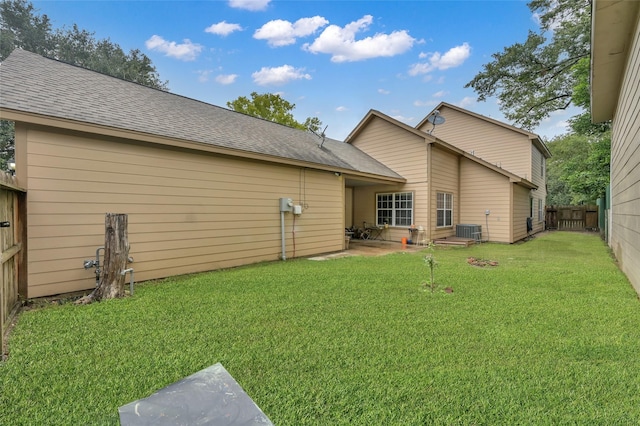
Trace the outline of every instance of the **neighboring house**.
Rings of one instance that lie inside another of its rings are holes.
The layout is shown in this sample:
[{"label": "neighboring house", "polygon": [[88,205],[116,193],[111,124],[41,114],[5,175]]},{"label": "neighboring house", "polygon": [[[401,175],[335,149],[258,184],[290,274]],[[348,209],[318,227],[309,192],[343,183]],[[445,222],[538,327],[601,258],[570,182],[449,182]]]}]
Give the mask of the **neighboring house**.
[{"label": "neighboring house", "polygon": [[[27,190],[27,262],[28,290],[24,297],[36,297],[87,289],[95,285],[93,270],[83,270],[83,259],[94,259],[97,247],[104,245],[104,213],[128,213],[128,227],[135,277],[137,281],[266,261],[311,255],[344,249],[344,182],[404,183],[405,178],[350,145],[328,139],[323,142],[315,135],[169,93],[141,86],[16,49],[0,66],[0,118],[16,122],[16,174],[19,186]],[[281,227],[280,198],[290,198],[303,209],[301,216],[285,213],[284,231]],[[282,231],[285,235],[284,254],[282,248]]]},{"label": "neighboring house", "polygon": [[592,38],[591,111],[593,123],[612,120],[611,160],[610,189],[611,187],[609,242],[622,270],[626,274],[636,291],[640,294],[640,91],[640,1],[605,1],[597,0],[593,2],[592,19]]},{"label": "neighboring house", "polygon": [[[391,226],[385,231],[390,239],[397,240],[406,236],[410,225],[424,228],[429,240],[455,236],[457,224],[481,225],[482,229],[481,239],[498,242],[511,243],[527,237],[527,218],[531,213],[530,207],[532,194],[539,190],[539,186],[532,182],[446,141],[400,122],[377,111],[371,110],[347,138],[346,142],[367,153],[406,178],[406,182],[391,186],[352,184],[347,180],[346,185],[353,198],[353,218],[355,223],[367,222],[380,226],[387,223]],[[502,135],[501,144],[520,143],[520,133],[508,128],[509,135]],[[503,125],[489,124],[488,127],[497,127],[493,134],[499,134]],[[532,150],[530,139],[526,137],[528,144],[528,159]],[[475,126],[479,125],[470,120],[466,125]]]}]

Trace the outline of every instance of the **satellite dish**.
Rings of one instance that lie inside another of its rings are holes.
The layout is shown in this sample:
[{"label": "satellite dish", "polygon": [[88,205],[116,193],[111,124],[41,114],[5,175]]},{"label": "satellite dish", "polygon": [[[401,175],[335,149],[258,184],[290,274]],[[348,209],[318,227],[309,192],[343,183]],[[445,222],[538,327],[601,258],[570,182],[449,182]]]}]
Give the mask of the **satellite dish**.
[{"label": "satellite dish", "polygon": [[324,129],[321,134],[319,134],[313,130],[309,128],[308,130],[314,134],[323,141],[318,145],[321,149],[326,139],[325,132],[328,127],[328,124]]},{"label": "satellite dish", "polygon": [[436,126],[442,124],[446,121],[444,117],[439,114],[441,113],[437,110],[435,110],[427,117],[427,121],[433,125],[432,129],[430,131],[426,132],[431,135],[433,132]]}]

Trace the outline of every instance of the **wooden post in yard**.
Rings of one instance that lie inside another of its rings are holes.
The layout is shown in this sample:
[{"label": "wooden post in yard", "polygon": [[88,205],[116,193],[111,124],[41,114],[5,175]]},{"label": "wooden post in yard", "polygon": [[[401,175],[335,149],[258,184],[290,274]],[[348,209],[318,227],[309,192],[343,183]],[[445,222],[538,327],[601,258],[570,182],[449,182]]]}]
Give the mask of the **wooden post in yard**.
[{"label": "wooden post in yard", "polygon": [[125,277],[121,272],[127,269],[127,264],[129,251],[128,234],[128,216],[125,214],[119,214],[107,213],[105,219],[105,240],[104,259],[102,273],[98,287],[90,294],[77,301],[76,303],[83,304],[89,303],[96,300],[118,298],[123,297],[125,293],[124,289]]}]

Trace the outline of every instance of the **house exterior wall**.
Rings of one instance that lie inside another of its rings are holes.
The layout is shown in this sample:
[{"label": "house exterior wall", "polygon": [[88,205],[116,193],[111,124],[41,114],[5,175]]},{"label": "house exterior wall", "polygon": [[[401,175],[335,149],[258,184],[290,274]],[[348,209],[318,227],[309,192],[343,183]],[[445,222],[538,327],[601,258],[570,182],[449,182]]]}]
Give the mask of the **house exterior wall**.
[{"label": "house exterior wall", "polygon": [[[387,166],[407,179],[407,183],[402,185],[386,185],[362,186],[353,188],[353,216],[354,226],[362,226],[363,222],[374,224],[376,220],[376,195],[380,193],[401,192],[413,192],[413,217],[415,225],[427,224],[429,211],[428,188],[428,174],[427,165],[428,157],[427,146],[424,139],[403,130],[379,118],[375,118],[350,142],[356,147]],[[400,241],[402,237],[408,237],[408,228],[390,226],[385,232],[385,238],[394,241]]]},{"label": "house exterior wall", "polygon": [[[431,187],[430,202],[433,207],[430,213],[430,239],[437,239],[451,236],[455,236],[456,226],[459,222],[461,205],[465,202],[462,198],[460,192],[460,180],[459,159],[458,155],[452,154],[432,144],[431,175]],[[452,226],[437,227],[437,193],[448,193],[453,194],[453,215]]]},{"label": "house exterior wall", "polygon": [[[481,224],[486,231],[488,224],[490,241],[514,243],[513,232],[512,187],[516,185],[511,183],[508,177],[446,148],[436,143],[428,143],[422,138],[380,118],[375,118],[365,126],[352,142],[355,146],[388,166],[407,179],[407,184],[397,185],[358,186],[353,188],[353,224],[360,228],[364,222],[374,224],[376,217],[376,195],[380,193],[401,192],[412,192],[414,199],[414,224],[426,228],[430,240],[454,236],[456,232],[456,224]],[[437,227],[437,196],[439,192],[453,194],[453,226]],[[409,237],[407,227],[391,227],[383,232],[386,239],[398,241],[403,237]],[[525,190],[526,197],[521,221],[526,233],[526,221],[529,205],[529,191]],[[487,209],[491,211],[489,217],[484,216]]]},{"label": "house exterior wall", "polygon": [[387,166],[407,179],[407,183],[427,182],[427,150],[424,138],[409,133],[381,119],[376,117],[368,125],[351,143],[351,144]]},{"label": "house exterior wall", "polygon": [[353,188],[345,188],[345,228],[350,228],[354,225],[353,220]]},{"label": "house exterior wall", "polygon": [[[446,119],[445,123],[437,126],[432,134],[437,137],[467,152],[472,152],[475,156],[528,180],[531,180],[531,143],[528,137],[503,127],[453,109],[443,106],[440,110],[440,115]],[[419,129],[425,131],[432,129],[432,125],[427,122]]]},{"label": "house exterior wall", "polygon": [[[420,220],[416,212],[427,211],[428,200],[427,197],[427,188],[426,184],[407,184],[405,185],[396,185],[392,186],[380,185],[359,187],[353,188],[354,200],[354,218],[353,225],[356,227],[362,227],[364,221],[368,224],[375,224],[375,219],[377,195],[383,193],[408,192],[413,193],[413,198],[414,208],[413,215],[417,226],[423,223],[426,229],[426,213],[420,214],[425,220]],[[399,242],[404,237],[410,238],[411,237],[406,226],[390,226],[383,231],[382,237],[386,240]]]},{"label": "house exterior wall", "polygon": [[630,41],[629,58],[624,72],[616,110],[613,120],[611,156],[611,220],[610,245],[621,267],[636,290],[640,295],[640,224],[640,119],[640,94],[637,89],[640,78],[640,16],[637,16],[635,30]]},{"label": "house exterior wall", "polygon": [[[526,225],[526,218],[529,217],[530,211],[529,209],[530,205],[530,190],[521,186],[516,185],[512,185],[511,198],[512,223],[511,240],[514,242],[524,239],[528,235]],[[535,232],[535,222],[534,225],[534,231],[531,233]]]},{"label": "house exterior wall", "polygon": [[[460,223],[482,225],[482,241],[488,241],[510,243],[514,242],[511,235],[512,222],[511,197],[511,186],[514,186],[507,177],[494,172],[467,159],[462,159],[460,165],[460,197],[461,201],[460,214]],[[490,214],[485,214],[488,209]]]},{"label": "house exterior wall", "polygon": [[341,250],[344,242],[344,181],[332,173],[142,144],[113,138],[99,138],[81,134],[61,133],[17,123],[17,146],[25,147],[26,174],[21,182],[27,188],[29,298],[93,288],[95,284],[94,270],[83,270],[83,260],[94,258],[97,247],[104,245],[104,213],[128,213],[130,252],[137,281],[280,259],[281,253],[279,197],[289,197],[304,208],[302,215],[295,218],[291,213],[285,213],[286,257],[290,258]]},{"label": "house exterior wall", "polygon": [[544,209],[546,198],[546,162],[542,153],[531,143],[531,166],[531,182],[539,187],[534,191],[532,191],[533,204],[534,210],[532,215],[533,219],[533,232],[536,233],[545,230],[545,216]]}]

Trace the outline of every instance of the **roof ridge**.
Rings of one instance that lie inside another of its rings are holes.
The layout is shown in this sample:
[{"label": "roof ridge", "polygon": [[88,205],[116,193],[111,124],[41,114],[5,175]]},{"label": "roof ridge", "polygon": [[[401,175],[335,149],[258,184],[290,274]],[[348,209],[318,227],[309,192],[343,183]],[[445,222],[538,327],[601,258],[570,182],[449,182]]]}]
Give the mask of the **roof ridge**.
[{"label": "roof ridge", "polygon": [[18,48],[2,61],[0,84],[1,88],[0,109],[8,112],[26,122],[44,117],[57,127],[70,129],[80,123],[87,132],[103,134],[105,130],[118,132],[126,138],[135,139],[141,137],[161,138],[169,144],[189,143],[197,151],[203,144],[225,150],[230,149],[242,156],[253,158],[261,155],[267,161],[306,163],[310,167],[333,170],[340,169],[386,177],[397,178],[397,174],[379,162],[373,163],[357,147],[336,145],[331,152],[316,148],[316,136],[307,131],[211,104],[203,101],[126,80],[52,58],[47,58]]}]

